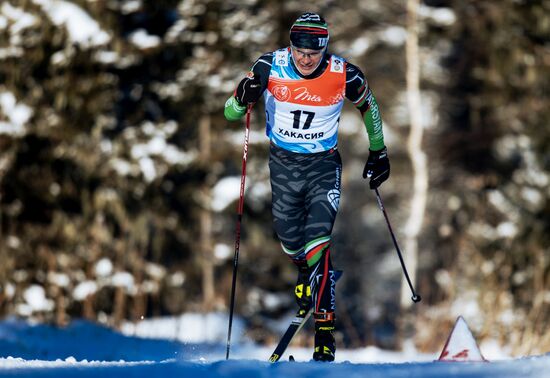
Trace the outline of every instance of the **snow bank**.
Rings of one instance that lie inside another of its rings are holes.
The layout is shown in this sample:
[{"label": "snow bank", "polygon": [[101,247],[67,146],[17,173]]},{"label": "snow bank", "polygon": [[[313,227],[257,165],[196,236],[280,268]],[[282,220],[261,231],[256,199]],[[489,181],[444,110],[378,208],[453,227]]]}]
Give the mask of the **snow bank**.
[{"label": "snow bank", "polygon": [[[335,364],[311,362],[311,348],[290,348],[284,359],[291,353],[298,362],[282,362],[271,364],[265,361],[272,351],[272,346],[265,347],[249,343],[233,342],[229,361],[225,361],[225,343],[191,343],[183,344],[171,341],[124,336],[107,328],[87,322],[77,321],[65,328],[59,328],[11,319],[0,322],[0,376],[53,377],[119,377],[123,376],[142,377],[160,376],[165,377],[192,377],[211,378],[215,377],[312,378],[322,376],[387,378],[420,377],[425,378],[446,377],[483,378],[488,377],[511,378],[545,377],[550,368],[550,355],[521,358],[507,361],[470,363],[434,362],[436,356],[420,355],[409,345],[401,352],[390,352],[371,347],[353,350],[338,350]],[[190,331],[202,324],[196,315],[185,318],[185,327]],[[214,317],[214,328],[226,327],[226,319]],[[151,332],[161,323],[149,322]]]}]

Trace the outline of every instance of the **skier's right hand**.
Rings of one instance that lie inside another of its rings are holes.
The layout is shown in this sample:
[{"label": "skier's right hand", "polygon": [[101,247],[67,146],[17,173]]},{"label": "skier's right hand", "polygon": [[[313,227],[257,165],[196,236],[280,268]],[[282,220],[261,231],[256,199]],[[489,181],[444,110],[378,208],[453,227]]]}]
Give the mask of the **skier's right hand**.
[{"label": "skier's right hand", "polygon": [[261,82],[259,76],[255,75],[253,72],[249,72],[247,75],[238,85],[234,95],[239,104],[243,106],[257,102],[262,93],[262,88]]}]

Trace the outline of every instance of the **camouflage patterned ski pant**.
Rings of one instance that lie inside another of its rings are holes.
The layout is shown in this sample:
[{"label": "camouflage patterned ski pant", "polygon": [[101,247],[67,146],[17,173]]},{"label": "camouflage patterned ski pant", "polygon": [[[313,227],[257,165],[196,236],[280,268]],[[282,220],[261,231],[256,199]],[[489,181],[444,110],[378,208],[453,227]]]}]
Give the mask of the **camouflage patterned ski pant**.
[{"label": "camouflage patterned ski pant", "polygon": [[334,312],[335,303],[334,292],[335,281],[330,256],[330,242],[332,230],[338,209],[340,194],[342,164],[339,152],[335,149],[315,154],[303,154],[290,152],[271,144],[269,164],[272,190],[272,210],[274,227],[285,253],[297,263],[306,261],[311,270],[310,283],[315,303],[315,312]]}]

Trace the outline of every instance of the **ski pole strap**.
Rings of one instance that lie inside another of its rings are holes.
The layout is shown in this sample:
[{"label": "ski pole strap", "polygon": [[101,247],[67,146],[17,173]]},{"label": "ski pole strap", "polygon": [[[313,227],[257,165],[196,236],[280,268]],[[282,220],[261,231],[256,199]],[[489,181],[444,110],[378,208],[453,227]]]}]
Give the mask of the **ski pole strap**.
[{"label": "ski pole strap", "polygon": [[334,321],[336,317],[334,312],[314,312],[314,314],[313,315],[316,322],[318,321],[322,322],[329,321]]}]

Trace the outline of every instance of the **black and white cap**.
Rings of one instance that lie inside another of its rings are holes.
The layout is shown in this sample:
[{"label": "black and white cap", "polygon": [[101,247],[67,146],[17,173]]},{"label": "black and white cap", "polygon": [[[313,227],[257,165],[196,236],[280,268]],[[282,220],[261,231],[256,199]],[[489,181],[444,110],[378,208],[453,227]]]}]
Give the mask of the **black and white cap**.
[{"label": "black and white cap", "polygon": [[310,12],[305,12],[297,18],[290,30],[290,38],[292,46],[300,48],[319,50],[326,48],[328,44],[329,38],[328,26],[324,18],[318,14]]}]

